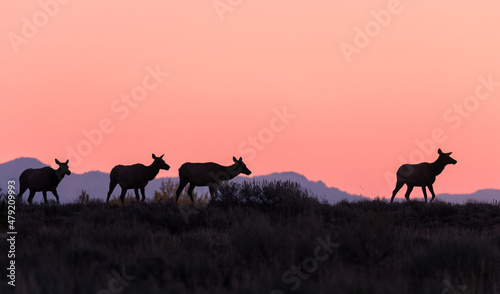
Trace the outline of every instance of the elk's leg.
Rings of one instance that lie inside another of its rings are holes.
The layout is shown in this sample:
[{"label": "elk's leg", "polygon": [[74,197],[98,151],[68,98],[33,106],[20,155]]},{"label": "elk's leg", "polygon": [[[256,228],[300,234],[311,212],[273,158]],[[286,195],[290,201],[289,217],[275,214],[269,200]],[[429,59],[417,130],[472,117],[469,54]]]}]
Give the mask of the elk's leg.
[{"label": "elk's leg", "polygon": [[57,192],[55,189],[51,191],[55,197],[58,205],[59,203],[60,205],[59,197]]},{"label": "elk's leg", "polygon": [[122,186],[122,191],[120,197],[120,201],[121,199],[122,204],[124,204],[125,197],[127,189],[123,187]]},{"label": "elk's leg", "polygon": [[138,202],[140,198],[139,197],[139,193],[138,188],[134,188],[134,192],[136,197],[136,199]]},{"label": "elk's leg", "polygon": [[111,195],[113,191],[117,184],[117,182],[111,181],[109,186],[109,190],[107,196],[106,202],[108,202]]},{"label": "elk's leg", "polygon": [[427,204],[427,199],[426,186],[422,186],[422,189],[425,201]]},{"label": "elk's leg", "polygon": [[395,196],[402,187],[403,187],[404,183],[398,181],[396,184],[396,186],[394,190],[393,191],[391,199],[391,203],[392,203],[394,198],[395,198]]},{"label": "elk's leg", "polygon": [[47,204],[47,192],[46,191],[42,191],[43,196],[44,200],[44,203]]},{"label": "elk's leg", "polygon": [[211,200],[214,200],[215,198],[215,190],[213,186],[211,184],[209,187],[209,191],[211,196]]},{"label": "elk's leg", "polygon": [[432,195],[432,197],[430,201],[431,202],[434,200],[435,196],[434,189],[433,191],[433,186],[431,185],[428,186],[430,192]]},{"label": "elk's leg", "polygon": [[22,196],[28,188],[22,184],[21,183],[20,191],[18,195],[17,196],[18,199],[21,200],[22,200]]},{"label": "elk's leg", "polygon": [[31,206],[33,198],[36,192],[34,190],[30,189],[30,193],[28,198],[28,202]]},{"label": "elk's leg", "polygon": [[412,185],[408,185],[407,183],[407,190],[405,194],[405,197],[408,202],[410,201],[409,197],[411,192],[412,192],[414,186]]},{"label": "elk's leg", "polygon": [[179,184],[178,188],[176,192],[176,202],[177,202],[179,197],[182,192],[182,191],[187,184],[188,183],[185,179],[181,178]]},{"label": "elk's leg", "polygon": [[193,204],[194,204],[194,200],[192,194],[195,187],[195,184],[194,186],[191,182],[190,185],[187,193],[188,193],[189,196]]},{"label": "elk's leg", "polygon": [[210,185],[209,188],[210,193],[211,197],[211,201],[216,199],[218,194],[218,189],[217,185]]},{"label": "elk's leg", "polygon": [[145,187],[141,187],[140,190],[140,191],[142,195],[142,202],[146,201],[145,200]]}]

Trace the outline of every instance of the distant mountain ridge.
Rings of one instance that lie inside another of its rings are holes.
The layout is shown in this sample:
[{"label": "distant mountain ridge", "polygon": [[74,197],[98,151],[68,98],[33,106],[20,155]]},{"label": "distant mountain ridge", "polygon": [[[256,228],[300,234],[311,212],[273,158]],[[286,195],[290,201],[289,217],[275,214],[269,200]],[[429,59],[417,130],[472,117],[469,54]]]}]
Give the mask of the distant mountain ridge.
[{"label": "distant mountain ridge", "polygon": [[[329,203],[333,204],[344,200],[349,202],[363,200],[370,200],[370,198],[359,195],[354,195],[340,190],[334,187],[329,187],[321,181],[310,181],[304,176],[295,172],[280,172],[267,175],[250,177],[242,176],[237,177],[231,181],[240,183],[254,180],[259,182],[264,181],[290,181],[299,183],[301,187],[309,192],[321,201],[325,200]],[[93,198],[105,200],[107,195],[109,182],[109,174],[98,171],[91,171],[81,174],[77,174],[73,173],[69,176],[65,177],[58,187],[58,192],[61,203],[70,203],[75,201],[83,189]],[[27,168],[40,168],[48,165],[37,159],[22,157],[11,161],[0,164],[0,187],[5,189],[8,180],[15,180],[18,188],[18,179],[20,174]],[[479,202],[485,202],[489,203],[500,202],[500,190],[489,189],[487,190],[480,190],[471,194],[440,194],[436,196],[439,200],[452,203],[457,203],[461,204],[471,200]],[[158,191],[162,181],[171,178],[174,182],[178,182],[178,177],[166,177],[164,178],[157,178],[150,182],[146,187],[146,199],[152,199],[154,191]],[[36,202],[43,201],[41,193],[36,193],[34,200]],[[119,196],[121,189],[118,185],[113,192],[113,196]],[[198,192],[204,193],[209,190],[205,188],[196,188]],[[47,199],[55,199],[49,191]],[[24,199],[28,196],[29,192],[25,192]],[[55,168],[55,163],[49,165]],[[130,189],[127,193],[134,192]]]}]

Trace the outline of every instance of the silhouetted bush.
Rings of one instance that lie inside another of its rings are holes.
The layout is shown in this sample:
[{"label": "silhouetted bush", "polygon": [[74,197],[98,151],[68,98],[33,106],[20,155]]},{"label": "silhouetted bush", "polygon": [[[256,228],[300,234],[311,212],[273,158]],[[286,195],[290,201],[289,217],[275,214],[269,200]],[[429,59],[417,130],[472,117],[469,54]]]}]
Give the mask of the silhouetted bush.
[{"label": "silhouetted bush", "polygon": [[[179,183],[174,183],[172,179],[168,178],[167,180],[161,180],[160,191],[155,191],[153,200],[155,201],[162,202],[171,201],[175,202],[176,192],[179,186]],[[200,195],[194,190],[192,194],[194,202],[204,202],[204,203],[208,202],[208,193],[202,194],[204,195]],[[179,196],[178,202],[181,204],[191,204],[191,201],[187,193],[187,189],[183,189],[183,190]]]},{"label": "silhouetted bush", "polygon": [[320,204],[316,198],[311,196],[308,192],[302,189],[298,183],[287,181],[277,181],[267,182],[269,181],[258,182],[254,181],[250,182],[245,181],[241,184],[237,183],[226,182],[219,186],[219,192],[217,197],[210,202],[210,205],[220,207],[232,207],[236,206],[247,207],[252,207],[270,210],[279,210],[286,213],[295,215],[308,210],[317,208]]}]

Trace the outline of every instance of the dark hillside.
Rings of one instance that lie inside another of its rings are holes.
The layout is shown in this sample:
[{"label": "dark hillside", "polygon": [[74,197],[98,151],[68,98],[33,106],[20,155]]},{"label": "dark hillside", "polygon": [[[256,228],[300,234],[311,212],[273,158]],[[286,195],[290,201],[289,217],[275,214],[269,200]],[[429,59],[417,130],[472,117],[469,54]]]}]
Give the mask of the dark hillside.
[{"label": "dark hillside", "polygon": [[[221,190],[220,197],[208,205],[175,204],[170,199],[165,202],[131,203],[127,205],[109,205],[94,201],[84,204],[18,206],[16,213],[17,241],[16,246],[16,293],[306,293],[500,293],[500,206],[484,204],[451,205],[440,202],[429,204],[419,202],[390,204],[384,201],[368,201],[356,203],[341,202],[335,205],[323,204],[310,197],[293,183],[275,183],[225,185]],[[6,284],[7,255],[1,253],[0,293],[13,293]],[[7,251],[7,243],[1,242],[1,252]]]}]

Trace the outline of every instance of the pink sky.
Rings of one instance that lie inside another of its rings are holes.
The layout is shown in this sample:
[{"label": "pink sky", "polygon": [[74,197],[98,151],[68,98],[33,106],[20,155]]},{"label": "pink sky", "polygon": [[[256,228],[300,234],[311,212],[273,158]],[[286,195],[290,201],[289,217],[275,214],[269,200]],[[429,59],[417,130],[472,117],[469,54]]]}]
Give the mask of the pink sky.
[{"label": "pink sky", "polygon": [[[498,173],[500,142],[500,62],[500,2],[496,1],[266,1],[262,0],[246,1],[117,1],[42,0],[36,1],[7,1],[0,13],[1,54],[0,91],[2,102],[0,117],[2,142],[1,163],[20,157],[35,157],[52,165],[54,158],[65,161],[71,148],[80,158],[70,157],[70,170],[79,173],[94,170],[109,172],[115,164],[151,163],[151,153],[162,154],[173,169],[161,172],[159,176],[176,176],[181,163],[211,161],[228,164],[233,156],[241,156],[255,175],[284,171],[294,171],[351,193],[389,197],[395,182],[390,177],[403,162],[435,161],[438,147],[452,154],[459,164],[446,168],[434,186],[436,193],[466,193],[485,188],[500,188]],[[93,135],[92,140],[87,139],[86,132]]]}]

